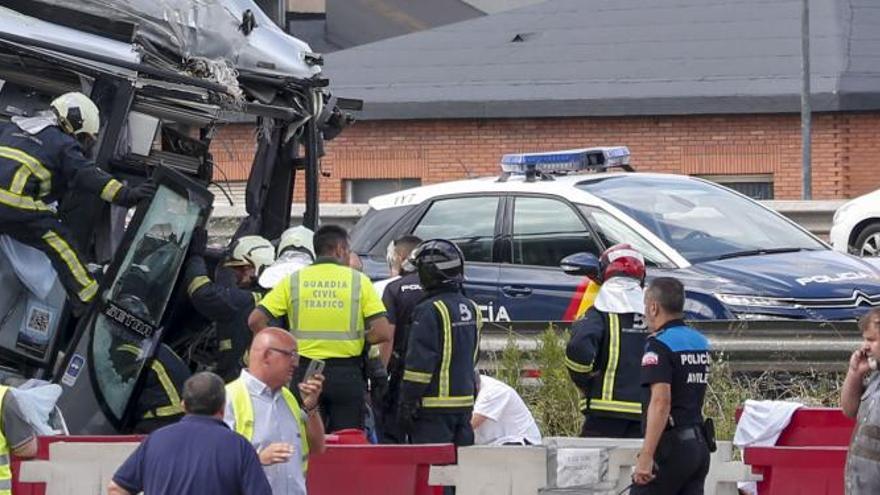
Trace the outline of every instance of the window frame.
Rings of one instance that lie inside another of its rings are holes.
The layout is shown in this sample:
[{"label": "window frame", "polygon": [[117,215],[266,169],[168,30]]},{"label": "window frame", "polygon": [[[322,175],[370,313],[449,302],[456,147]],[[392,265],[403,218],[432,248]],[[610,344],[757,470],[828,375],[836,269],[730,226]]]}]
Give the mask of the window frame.
[{"label": "window frame", "polygon": [[500,263],[496,258],[498,251],[498,245],[502,230],[507,193],[488,193],[474,192],[476,193],[454,194],[433,197],[423,202],[414,213],[415,220],[407,227],[405,231],[415,236],[415,231],[434,204],[442,201],[473,198],[483,199],[494,198],[498,198],[498,202],[496,208],[492,241],[492,245],[490,249],[491,257],[491,261],[474,261],[465,259],[466,264],[495,265]]},{"label": "window frame", "polygon": [[564,197],[551,194],[520,192],[508,193],[505,199],[505,214],[503,220],[503,232],[498,240],[499,252],[505,260],[498,262],[503,264],[517,267],[530,268],[550,269],[562,272],[559,266],[538,265],[517,263],[513,263],[513,241],[514,235],[513,228],[516,198],[536,198],[554,200],[559,202],[570,208],[581,222],[585,229],[592,237],[599,251],[597,257],[607,248],[591,224],[579,209],[576,204]]}]

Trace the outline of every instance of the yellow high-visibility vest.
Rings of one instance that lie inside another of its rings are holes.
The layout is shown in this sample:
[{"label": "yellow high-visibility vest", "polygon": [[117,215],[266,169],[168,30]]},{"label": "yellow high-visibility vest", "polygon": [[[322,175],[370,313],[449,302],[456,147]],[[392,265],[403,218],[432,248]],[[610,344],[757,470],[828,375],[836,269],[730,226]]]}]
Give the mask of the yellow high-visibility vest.
[{"label": "yellow high-visibility vest", "polygon": [[[10,461],[10,452],[8,443],[6,437],[0,429],[0,495],[12,495],[12,475]],[[9,388],[5,386],[0,386],[0,415],[2,415],[2,402]]]},{"label": "yellow high-visibility vest", "polygon": [[[235,431],[244,437],[251,443],[253,439],[254,425],[254,411],[253,404],[244,379],[239,378],[226,385],[227,400],[231,402],[235,420]],[[309,447],[306,423],[302,416],[300,407],[296,399],[287,387],[281,387],[282,397],[296,420],[300,429],[302,455],[300,460],[303,473],[307,473],[308,465]]]}]

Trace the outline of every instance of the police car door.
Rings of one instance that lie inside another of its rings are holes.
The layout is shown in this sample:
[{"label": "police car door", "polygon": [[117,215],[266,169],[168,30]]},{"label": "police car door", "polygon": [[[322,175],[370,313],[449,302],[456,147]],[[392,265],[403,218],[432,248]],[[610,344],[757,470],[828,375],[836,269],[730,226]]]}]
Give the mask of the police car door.
[{"label": "police car door", "polygon": [[435,238],[442,238],[454,242],[462,251],[465,257],[465,294],[483,308],[485,316],[498,302],[498,291],[499,263],[496,242],[499,237],[502,214],[503,196],[480,195],[439,198],[432,201],[413,229],[412,233],[424,240]]},{"label": "police car door", "polygon": [[131,416],[150,361],[163,337],[163,324],[167,317],[166,311],[177,284],[194,228],[205,225],[214,198],[204,187],[169,169],[158,169],[153,176],[159,186],[148,207],[139,206],[124,235],[122,242],[100,286],[98,300],[80,321],[59,376],[54,378],[62,387],[62,394],[58,404],[72,434],[106,434],[124,432],[132,422]]},{"label": "police car door", "polygon": [[544,327],[547,321],[559,321],[572,320],[576,313],[588,282],[585,278],[566,275],[559,267],[559,262],[568,255],[580,252],[589,252],[599,256],[601,248],[594,234],[576,208],[560,198],[534,195],[520,195],[509,199],[506,209],[504,235],[502,239],[502,252],[506,263],[501,266],[499,289],[500,293],[499,304],[494,310],[493,321],[513,321],[517,327]]}]

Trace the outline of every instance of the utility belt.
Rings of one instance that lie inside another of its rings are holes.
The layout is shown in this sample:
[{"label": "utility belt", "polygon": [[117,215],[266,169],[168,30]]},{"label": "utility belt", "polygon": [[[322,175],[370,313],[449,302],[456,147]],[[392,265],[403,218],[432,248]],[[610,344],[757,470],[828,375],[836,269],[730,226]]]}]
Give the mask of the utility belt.
[{"label": "utility belt", "polygon": [[662,439],[673,439],[682,442],[686,442],[700,440],[705,441],[710,452],[715,452],[717,448],[715,437],[714,421],[710,418],[706,418],[703,423],[690,424],[673,426],[667,426],[667,429],[663,432]]}]

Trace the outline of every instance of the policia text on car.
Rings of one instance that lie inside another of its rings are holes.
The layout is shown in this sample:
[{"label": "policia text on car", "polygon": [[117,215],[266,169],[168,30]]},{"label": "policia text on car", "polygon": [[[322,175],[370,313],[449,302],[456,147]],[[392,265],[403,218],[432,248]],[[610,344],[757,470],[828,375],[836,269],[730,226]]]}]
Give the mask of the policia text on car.
[{"label": "policia text on car", "polygon": [[385,308],[367,276],[347,266],[350,253],[348,235],[341,227],[329,225],[321,228],[314,234],[314,247],[317,257],[316,262],[284,278],[266,295],[250,316],[248,322],[252,331],[258,332],[267,327],[270,318],[286,316],[290,330],[297,339],[301,361],[294,382],[299,383],[311,359],[320,359],[326,362],[324,387],[320,404],[328,432],[349,428],[364,428],[366,385],[364,367],[365,344],[377,344],[391,340],[391,329],[385,314]]},{"label": "policia text on car", "polygon": [[120,206],[130,207],[155,193],[155,185],[149,181],[133,188],[127,187],[96,166],[84,153],[95,140],[100,127],[99,109],[89,98],[80,93],[67,93],[55,99],[51,104],[51,109],[32,117],[13,117],[12,123],[0,124],[0,232],[44,252],[49,258],[76,309],[80,309],[95,297],[99,286],[88,272],[81,256],[71,243],[67,230],[49,205],[60,199],[68,189],[78,189],[98,194],[104,200]]}]

